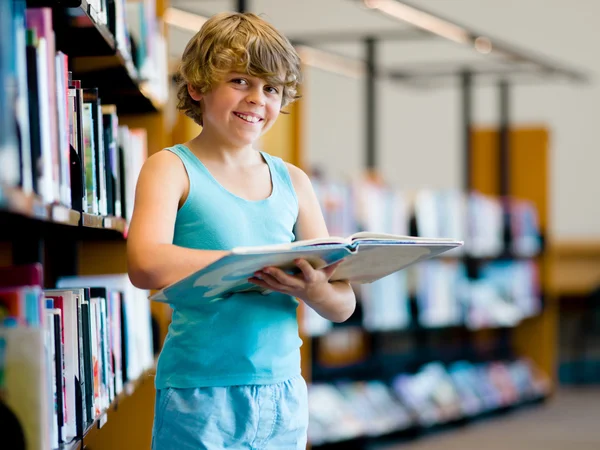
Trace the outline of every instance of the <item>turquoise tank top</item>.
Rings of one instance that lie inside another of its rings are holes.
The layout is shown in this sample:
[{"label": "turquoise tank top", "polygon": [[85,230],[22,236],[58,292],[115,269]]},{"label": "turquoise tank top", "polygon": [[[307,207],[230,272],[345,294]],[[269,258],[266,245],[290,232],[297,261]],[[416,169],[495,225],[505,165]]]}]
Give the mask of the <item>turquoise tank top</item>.
[{"label": "turquoise tank top", "polygon": [[[194,298],[178,299],[177,306],[172,305],[172,319],[158,362],[155,383],[157,389],[168,387],[182,388],[280,383],[300,374],[300,340],[296,315],[298,303],[293,297],[279,293],[263,294],[248,292],[235,294],[219,302],[196,302]],[[164,150],[172,152],[180,158],[187,172],[190,186],[188,197],[177,213],[174,233],[173,244],[190,248],[210,250],[227,250],[240,246],[252,246],[293,242],[295,238],[294,228],[298,214],[298,200],[285,163],[279,158],[260,152],[271,171],[272,193],[267,199],[256,201],[246,200],[229,192],[215,179],[204,165],[186,146],[177,145]]]}]

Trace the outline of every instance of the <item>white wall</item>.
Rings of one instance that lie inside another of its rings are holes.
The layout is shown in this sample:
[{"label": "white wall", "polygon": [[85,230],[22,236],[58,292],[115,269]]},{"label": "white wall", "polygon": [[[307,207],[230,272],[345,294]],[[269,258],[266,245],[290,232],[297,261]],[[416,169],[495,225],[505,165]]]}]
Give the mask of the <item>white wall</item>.
[{"label": "white wall", "polygon": [[[600,28],[596,22],[600,15],[600,0],[421,0],[414,3],[491,35],[577,66],[587,71],[593,78],[590,85],[583,87],[552,83],[542,86],[516,86],[512,92],[512,119],[517,124],[544,124],[551,129],[550,204],[551,234],[561,238],[600,236],[600,84],[597,80],[600,70],[598,47],[600,43]],[[449,188],[461,186],[462,168],[460,117],[460,90],[447,89],[430,92],[385,82],[379,84],[378,91],[380,104],[378,136],[381,168],[386,178],[409,190],[422,187]],[[362,82],[309,69],[308,141],[310,159],[351,175],[360,172],[364,143],[362,124]],[[498,112],[496,94],[494,88],[477,88],[475,95],[475,116],[477,123],[486,124],[494,123]]]},{"label": "white wall", "polygon": [[306,132],[305,143],[307,154],[306,160],[310,168],[317,168],[324,172],[327,176],[339,179],[350,177],[361,172],[364,165],[364,152],[365,128],[363,124],[362,109],[364,92],[362,80],[316,69],[307,68],[305,75],[305,81],[307,96],[302,100],[305,104],[304,113],[304,120]]},{"label": "white wall", "polygon": [[[495,37],[584,69],[593,78],[589,86],[577,87],[553,83],[542,86],[517,86],[512,91],[512,119],[517,124],[544,124],[551,130],[550,205],[551,234],[560,238],[600,236],[600,148],[597,132],[600,128],[600,28],[597,23],[600,16],[600,0],[411,0],[415,4]],[[462,187],[462,163],[460,117],[460,91],[456,89],[428,91],[382,82],[378,86],[380,108],[378,136],[380,169],[387,178],[403,188],[411,190],[423,187],[448,188]],[[325,167],[332,176],[351,176],[360,172],[364,156],[363,81],[308,68],[307,75],[307,145],[309,161]],[[250,0],[252,11],[261,13],[289,36],[298,37],[311,32],[390,29],[402,27],[398,22],[357,8],[358,0]],[[381,51],[392,64],[404,61],[446,61],[464,57],[477,58],[474,52],[445,45],[415,42],[405,46],[402,52]],[[497,117],[497,94],[492,88],[479,88],[475,94],[475,118],[478,124],[493,124]],[[172,0],[172,4],[207,14],[231,8],[233,1]],[[172,52],[180,52],[187,39],[172,39]],[[345,52],[360,56],[362,48],[356,47]]]}]

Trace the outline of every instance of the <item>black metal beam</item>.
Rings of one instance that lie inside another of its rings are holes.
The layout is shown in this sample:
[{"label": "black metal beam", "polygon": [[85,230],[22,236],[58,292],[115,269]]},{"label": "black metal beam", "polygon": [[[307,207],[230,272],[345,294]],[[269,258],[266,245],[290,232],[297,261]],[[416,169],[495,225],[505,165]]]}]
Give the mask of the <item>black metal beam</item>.
[{"label": "black metal beam", "polygon": [[466,70],[461,74],[462,102],[462,119],[463,141],[463,168],[464,172],[463,185],[464,190],[468,192],[472,190],[472,133],[472,95],[473,75],[470,71]]},{"label": "black metal beam", "polygon": [[376,89],[377,63],[377,39],[370,37],[364,40],[365,46],[366,73],[365,80],[365,101],[366,105],[365,109],[366,139],[366,169],[377,169],[377,147],[376,130],[377,122],[376,118],[377,112]]},{"label": "black metal beam", "polygon": [[498,83],[499,117],[499,132],[498,136],[499,152],[499,159],[498,163],[499,171],[499,182],[498,191],[500,196],[510,196],[510,127],[509,119],[510,109],[510,98],[509,85],[506,80],[502,80]]},{"label": "black metal beam", "polygon": [[237,0],[237,9],[236,7],[237,12],[242,13],[248,12],[248,0]]},{"label": "black metal beam", "polygon": [[510,197],[512,193],[510,182],[511,178],[510,167],[511,150],[510,133],[510,95],[509,84],[507,80],[501,79],[498,83],[499,124],[498,135],[498,164],[499,170],[498,193],[502,202],[503,212],[503,236],[504,246],[507,251],[512,249],[511,204]]},{"label": "black metal beam", "polygon": [[429,79],[436,79],[445,78],[455,80],[457,76],[461,74],[466,70],[477,76],[493,76],[495,81],[499,75],[504,78],[514,75],[527,75],[541,77],[550,76],[550,73],[534,69],[524,66],[519,67],[499,66],[492,66],[471,61],[456,61],[451,63],[429,63],[407,64],[397,67],[392,67],[385,70],[385,75],[392,79],[406,80],[410,78]]},{"label": "black metal beam", "polygon": [[388,30],[379,30],[375,32],[343,31],[334,31],[322,33],[304,33],[295,37],[292,35],[288,36],[291,42],[297,42],[306,45],[331,44],[363,41],[369,37],[376,36],[378,40],[395,41],[405,41],[428,40],[433,39],[436,37],[420,29],[408,29],[398,30],[390,29]]}]

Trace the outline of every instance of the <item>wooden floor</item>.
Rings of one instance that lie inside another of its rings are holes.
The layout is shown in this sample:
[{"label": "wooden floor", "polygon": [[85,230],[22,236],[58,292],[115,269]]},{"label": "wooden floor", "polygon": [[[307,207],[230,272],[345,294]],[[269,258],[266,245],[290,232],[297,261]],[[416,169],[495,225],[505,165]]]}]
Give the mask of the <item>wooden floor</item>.
[{"label": "wooden floor", "polygon": [[544,404],[521,410],[496,418],[455,430],[446,431],[414,441],[385,448],[385,450],[538,450],[600,450],[600,386],[592,388],[563,388],[550,400]]}]

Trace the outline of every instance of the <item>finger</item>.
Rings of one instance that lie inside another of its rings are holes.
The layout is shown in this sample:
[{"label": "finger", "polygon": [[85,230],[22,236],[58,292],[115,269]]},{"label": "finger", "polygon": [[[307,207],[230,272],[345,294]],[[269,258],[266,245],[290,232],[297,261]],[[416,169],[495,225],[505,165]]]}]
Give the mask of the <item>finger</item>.
[{"label": "finger", "polygon": [[284,284],[280,282],[275,278],[267,273],[261,273],[262,280],[267,286],[270,289],[285,293],[290,293],[293,288]]},{"label": "finger", "polygon": [[294,276],[288,274],[278,268],[272,267],[266,267],[262,272],[263,274],[268,275],[274,278],[278,282],[283,285],[288,287],[297,289],[303,287],[303,282],[298,278]]},{"label": "finger", "polygon": [[326,267],[322,269],[324,273],[327,276],[328,280],[332,276],[336,269],[340,266],[343,261],[339,261]]},{"label": "finger", "polygon": [[269,285],[261,279],[254,277],[248,279],[248,282],[267,289],[270,289]]},{"label": "finger", "polygon": [[315,270],[309,262],[304,259],[296,259],[295,262],[297,266],[301,271],[305,279],[305,280],[310,281],[314,279],[315,275]]}]

